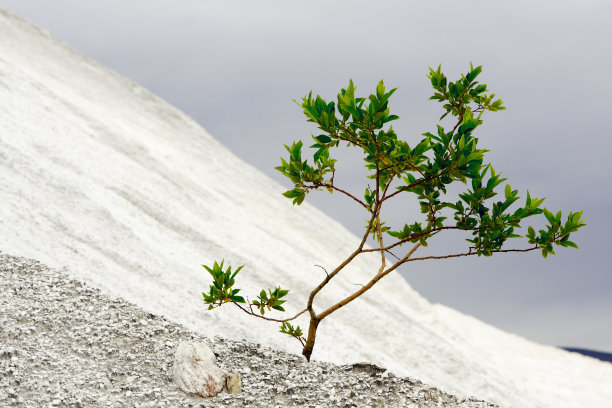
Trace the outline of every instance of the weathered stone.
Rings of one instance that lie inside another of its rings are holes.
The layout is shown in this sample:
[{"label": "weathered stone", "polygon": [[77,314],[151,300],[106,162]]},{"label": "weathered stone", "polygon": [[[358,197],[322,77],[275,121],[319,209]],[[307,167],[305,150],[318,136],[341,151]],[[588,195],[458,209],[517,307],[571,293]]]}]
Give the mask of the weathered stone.
[{"label": "weathered stone", "polygon": [[359,362],[351,365],[349,368],[353,370],[366,372],[372,375],[380,375],[388,370],[384,368],[368,362]]},{"label": "weathered stone", "polygon": [[225,384],[225,376],[223,372],[215,363],[215,356],[211,349],[203,342],[181,342],[177,348],[174,363],[172,370],[172,378],[182,391],[203,397],[209,397],[218,394],[223,388]]},{"label": "weathered stone", "polygon": [[226,381],[227,389],[229,394],[237,394],[241,392],[241,379],[240,374],[235,373],[233,374],[229,374],[227,377]]}]

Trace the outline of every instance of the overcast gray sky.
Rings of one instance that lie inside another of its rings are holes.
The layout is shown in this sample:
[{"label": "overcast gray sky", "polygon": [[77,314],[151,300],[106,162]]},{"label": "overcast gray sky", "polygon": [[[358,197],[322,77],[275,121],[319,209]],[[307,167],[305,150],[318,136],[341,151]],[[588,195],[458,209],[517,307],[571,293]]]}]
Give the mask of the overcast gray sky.
[{"label": "overcast gray sky", "polygon": [[[479,144],[491,150],[487,158],[523,195],[527,188],[534,196],[547,197],[546,206],[552,209],[583,210],[589,225],[574,237],[581,250],[559,250],[557,256],[544,260],[537,253],[412,264],[401,270],[411,285],[431,301],[443,303],[501,328],[547,344],[584,347],[612,351],[612,268],[608,259],[612,222],[609,212],[612,207],[610,106],[612,61],[612,3],[604,0],[560,1],[448,1],[426,2],[341,0],[333,1],[279,1],[113,0],[99,1],[57,0],[50,2],[27,0],[0,0],[0,6],[37,23],[90,57],[152,90],[194,118],[237,155],[288,187],[273,168],[285,154],[282,145],[301,138],[307,143],[315,131],[292,101],[312,90],[330,99],[352,78],[365,97],[382,78],[389,87],[399,87],[389,105],[401,119],[393,124],[401,137],[414,142],[422,132],[434,130],[442,108],[428,99],[431,94],[426,67],[440,64],[452,80],[473,63],[485,67],[480,79],[503,99],[508,110],[485,115],[485,125],[478,129]],[[306,198],[357,234],[362,232],[366,214],[347,200],[321,193]],[[360,156],[342,154],[336,179],[350,190],[361,194],[365,187]],[[416,207],[403,201],[386,218],[394,225],[412,220]],[[451,242],[443,241],[430,250],[441,255]]]}]

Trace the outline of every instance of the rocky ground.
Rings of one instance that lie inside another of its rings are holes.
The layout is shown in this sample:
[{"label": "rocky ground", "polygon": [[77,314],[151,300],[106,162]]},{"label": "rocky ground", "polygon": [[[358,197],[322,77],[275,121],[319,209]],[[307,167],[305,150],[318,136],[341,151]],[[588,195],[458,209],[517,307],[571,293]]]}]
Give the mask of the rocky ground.
[{"label": "rocky ground", "polygon": [[[339,366],[323,362],[306,363],[302,357],[269,349],[256,344],[219,338],[209,339],[119,299],[111,299],[99,291],[32,260],[0,254],[0,406],[38,407],[320,407],[496,407],[487,402],[453,396],[410,378],[400,378],[370,365],[351,365]],[[239,373],[242,378],[242,392],[238,394],[221,393],[215,397],[207,399],[189,396],[175,386],[169,376],[178,342],[187,341],[207,341],[217,357],[217,364],[227,373]]]}]

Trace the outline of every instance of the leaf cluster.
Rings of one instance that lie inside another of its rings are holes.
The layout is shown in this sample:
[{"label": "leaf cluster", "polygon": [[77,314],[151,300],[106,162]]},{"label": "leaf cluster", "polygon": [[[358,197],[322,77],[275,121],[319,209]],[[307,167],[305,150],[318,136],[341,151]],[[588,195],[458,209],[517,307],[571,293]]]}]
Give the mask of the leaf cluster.
[{"label": "leaf cluster", "polygon": [[275,168],[292,181],[294,188],[284,193],[286,197],[293,199],[294,204],[301,204],[309,191],[324,188],[332,193],[334,187],[333,180],[335,159],[331,158],[330,149],[336,147],[345,142],[350,146],[362,148],[366,156],[366,161],[372,169],[378,165],[385,166],[386,157],[381,152],[388,151],[388,155],[397,156],[407,148],[397,141],[397,136],[392,129],[382,130],[385,124],[399,118],[389,112],[388,101],[395,90],[386,91],[383,81],[379,82],[375,93],[366,98],[355,97],[355,87],[351,79],[347,88],[341,90],[337,97],[337,102],[328,102],[319,96],[313,97],[312,92],[297,103],[301,107],[309,122],[315,122],[323,133],[312,137],[314,144],[310,147],[316,150],[313,155],[314,166],[310,166],[307,160],[302,160],[301,155],[302,141],[295,142],[290,146],[285,145],[286,150],[290,153],[288,160],[281,158],[281,165]]},{"label": "leaf cluster", "polygon": [[480,84],[475,80],[482,71],[482,65],[474,68],[472,63],[470,63],[470,70],[464,75],[462,74],[460,79],[455,82],[448,82],[447,78],[441,71],[441,65],[435,70],[431,68],[428,76],[434,90],[434,95],[429,98],[432,100],[436,100],[443,103],[443,107],[446,112],[441,116],[440,120],[447,116],[449,113],[456,117],[462,117],[466,111],[466,106],[472,103],[476,104],[475,112],[504,110],[505,108],[501,99],[494,100],[495,94],[486,94],[487,90],[487,84]]},{"label": "leaf cluster", "polygon": [[241,296],[236,295],[240,292],[240,289],[234,289],[235,277],[245,265],[239,266],[232,274],[231,265],[225,270],[223,270],[224,259],[220,263],[214,262],[212,268],[205,265],[202,265],[213,278],[213,284],[209,286],[209,293],[202,293],[204,303],[208,305],[209,310],[228,302],[242,303],[246,303],[245,299]]},{"label": "leaf cluster", "polygon": [[[317,151],[314,156],[314,166],[309,165],[307,160],[302,161],[301,154],[301,150],[303,145],[302,141],[298,141],[289,146],[285,145],[286,150],[290,153],[288,162],[281,158],[281,165],[275,168],[295,183],[295,188],[282,194],[288,198],[293,199],[293,204],[300,205],[303,201],[308,190],[307,182],[317,186],[327,185],[331,183],[331,178],[326,179],[326,175],[334,172],[334,165],[336,161],[330,158],[327,150]],[[321,134],[316,140],[326,141],[330,139]],[[312,146],[320,146],[316,144]]]},{"label": "leaf cluster", "polygon": [[286,311],[281,305],[287,300],[281,300],[281,298],[287,295],[289,291],[287,290],[281,290],[279,286],[273,290],[268,289],[268,293],[262,289],[256,300],[253,301],[252,304],[257,307],[262,315],[264,315],[266,308],[269,312],[272,308],[273,309],[281,311]]},{"label": "leaf cluster", "polygon": [[[522,237],[518,233],[523,219],[549,211],[540,207],[544,199],[531,199],[529,192],[524,206],[511,210],[511,206],[519,199],[518,192],[506,184],[503,199],[495,201],[496,189],[506,180],[484,161],[486,150],[478,146],[479,139],[473,134],[483,122],[483,112],[504,110],[503,102],[477,80],[483,67],[470,65],[470,69],[455,82],[449,81],[439,68],[430,68],[428,77],[434,91],[430,99],[441,102],[445,112],[440,119],[455,117],[456,123],[448,130],[439,123],[435,133],[427,132],[413,146],[407,141],[399,139],[392,127],[385,128],[386,124],[399,118],[390,113],[389,99],[397,89],[386,90],[383,81],[379,82],[374,93],[365,98],[356,96],[353,81],[338,93],[336,102],[329,102],[311,92],[298,103],[308,121],[316,124],[323,133],[314,137],[314,167],[302,159],[301,140],[285,147],[290,154],[289,160],[282,159],[278,170],[290,179],[295,187],[283,194],[297,204],[301,204],[309,190],[325,188],[330,191],[337,190],[350,196],[374,216],[365,226],[378,242],[384,233],[396,239],[397,246],[409,242],[427,246],[427,240],[444,229],[455,229],[469,232],[470,253],[487,256],[502,251],[508,239]],[[345,143],[362,151],[366,168],[370,170],[369,178],[376,181],[375,187],[367,186],[362,199],[334,185],[334,162],[329,151],[341,143]],[[391,229],[379,216],[382,203],[396,195],[405,193],[415,194],[425,221],[413,220],[398,230]],[[557,239],[561,242],[561,231],[533,236],[527,235],[528,241],[543,249],[543,255],[552,253],[550,247]],[[447,199],[449,185],[455,182],[464,183],[468,188],[454,200]],[[569,218],[563,241],[567,247],[569,234],[584,224]],[[548,216],[549,224],[544,231],[556,231]],[[396,180],[394,190],[388,188]]]},{"label": "leaf cluster", "polygon": [[[208,310],[221,306],[226,303],[233,303],[246,313],[255,316],[282,323],[280,331],[296,338],[301,339],[302,332],[300,326],[295,327],[283,320],[272,319],[264,317],[266,311],[275,310],[283,312],[286,310],[281,305],[287,301],[283,298],[287,296],[290,290],[285,290],[278,287],[274,289],[261,290],[256,299],[250,302],[238,294],[242,289],[234,288],[236,275],[243,269],[244,265],[240,266],[233,273],[230,265],[225,270],[223,269],[224,259],[219,263],[215,260],[212,267],[202,265],[212,277],[213,281],[209,288],[208,293],[202,292],[203,300],[206,305],[208,305]],[[260,314],[254,313],[253,308],[258,310]],[[241,306],[240,304],[246,304],[246,307]]]},{"label": "leaf cluster", "polygon": [[296,326],[294,327],[291,323],[287,322],[283,322],[281,325],[279,332],[286,334],[287,334],[292,337],[296,338],[302,342],[303,342],[304,338],[303,337],[303,333],[300,327]]},{"label": "leaf cluster", "polygon": [[542,255],[545,259],[548,254],[555,254],[552,244],[564,247],[572,247],[578,249],[577,245],[569,239],[571,233],[586,225],[585,221],[582,217],[582,211],[574,213],[570,212],[565,223],[562,223],[562,215],[561,210],[555,214],[545,209],[544,214],[549,224],[537,234],[533,227],[529,227],[527,237],[530,244],[534,244],[542,249]]}]

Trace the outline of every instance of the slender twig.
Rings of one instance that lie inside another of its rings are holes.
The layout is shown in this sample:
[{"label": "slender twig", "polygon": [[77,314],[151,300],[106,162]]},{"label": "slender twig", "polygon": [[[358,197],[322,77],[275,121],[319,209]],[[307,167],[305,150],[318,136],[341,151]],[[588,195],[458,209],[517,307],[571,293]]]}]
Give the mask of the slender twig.
[{"label": "slender twig", "polygon": [[327,276],[329,276],[329,274],[325,268],[323,266],[315,264],[314,266],[318,267],[322,269],[323,269]]},{"label": "slender twig", "polygon": [[424,182],[429,181],[435,178],[440,178],[446,174],[451,172],[455,170],[452,165],[451,165],[444,171],[438,175],[436,177],[432,176],[425,177],[415,181],[415,182],[403,187],[399,188],[398,190],[384,198],[383,201],[389,199],[398,194],[409,189],[418,185]]},{"label": "slender twig", "polygon": [[398,260],[400,260],[400,258],[394,254],[389,250],[384,250]]},{"label": "slender twig", "polygon": [[392,182],[397,173],[393,172],[389,178],[389,179],[385,188],[382,195],[381,201],[384,201],[385,197]]},{"label": "slender twig", "polygon": [[418,185],[422,183],[430,180],[433,179],[433,176],[429,176],[418,180],[406,186],[404,186],[400,188],[396,191],[385,197],[382,201],[387,200],[398,194],[402,192]]},{"label": "slender twig", "polygon": [[333,185],[330,186],[330,187],[335,190],[340,192],[346,195],[356,201],[365,208],[367,209],[367,205],[363,202],[351,194],[342,189],[339,188]]},{"label": "slender twig", "polygon": [[410,162],[407,163],[414,169],[420,173],[422,177],[426,177],[425,176],[424,172],[420,170],[417,166]]},{"label": "slender twig", "polygon": [[322,183],[318,182],[313,182],[312,186],[306,186],[307,189],[316,189],[320,187],[330,188],[344,194],[360,204],[362,206],[367,209],[367,205],[362,201],[360,200],[350,193],[340,188],[333,185],[333,180],[331,184]]},{"label": "slender twig", "polygon": [[290,321],[295,319],[307,311],[307,309],[305,309],[298,313],[294,316],[290,318],[284,319],[276,319],[267,317],[257,313],[253,312],[252,308],[252,304],[249,303],[249,309],[246,308],[235,302],[231,302],[243,311],[248,314],[262,319],[264,320],[277,322],[281,323]]},{"label": "slender twig", "polygon": [[[360,147],[363,147],[363,143],[358,140],[355,134],[350,135],[352,136],[356,139],[354,140],[348,139],[336,134],[335,136],[340,140],[348,142],[356,145]],[[352,133],[348,132],[344,127],[343,129],[346,133],[350,134]]]},{"label": "slender twig", "polygon": [[[429,230],[421,232],[422,233],[412,235],[386,247],[382,248],[382,250],[386,251],[410,241],[433,233],[436,233],[442,230],[457,229],[466,231],[470,231],[473,229],[465,229],[454,226],[442,226],[444,227],[439,227]],[[365,249],[361,252],[376,252],[381,250],[380,248],[373,248],[369,249]]]},{"label": "slender twig", "polygon": [[[420,241],[400,260],[383,272],[378,274],[369,282],[356,292],[319,314],[317,318],[322,319],[359,297],[373,286],[383,277],[387,275],[401,265],[408,262],[431,259],[441,259],[465,256],[475,255],[478,253],[469,251],[470,252],[444,256],[432,256],[416,258],[411,258],[411,256],[421,245]],[[491,252],[498,253],[523,252],[532,251],[540,247],[536,246],[531,248],[521,249],[497,250]]]},{"label": "slender twig", "polygon": [[317,316],[320,320],[324,318],[340,308],[346,305],[360,296],[367,291],[382,278],[395,269],[404,261],[410,257],[422,244],[419,242],[399,261],[392,266],[386,270],[378,273],[365,285],[361,289],[332,306],[327,309],[321,313]]},{"label": "slender twig", "polygon": [[457,128],[462,122],[462,116],[463,116],[462,114],[459,118],[458,122],[457,123],[454,127],[451,133],[454,133]]},{"label": "slender twig", "polygon": [[[477,252],[472,252],[470,248],[470,251],[466,253],[462,253],[442,256],[430,256],[417,258],[413,258],[402,261],[402,263],[434,259],[443,259],[461,257],[466,256],[477,255]],[[527,252],[535,250],[541,248],[538,246],[534,246],[534,247],[522,249],[493,250],[492,253],[502,253],[523,252]]]},{"label": "slender twig", "polygon": [[[379,270],[379,274],[383,270],[386,264],[385,253],[382,249],[384,246],[382,234],[382,230],[380,218],[380,213],[382,205],[383,204],[379,204],[376,209],[376,216],[378,237],[378,241],[381,249],[380,253],[381,255],[381,266]],[[376,163],[376,202],[379,203],[381,202],[380,191],[380,174],[378,160]]]},{"label": "slender twig", "polygon": [[307,304],[307,308],[312,318],[316,319],[317,316],[313,309],[313,304],[315,296],[323,289],[331,279],[335,276],[348,264],[358,255],[361,253],[368,237],[375,219],[377,210],[378,204],[376,204],[371,218],[366,229],[366,230],[358,247],[351,255],[330,273],[326,277],[311,293],[308,300]]}]

